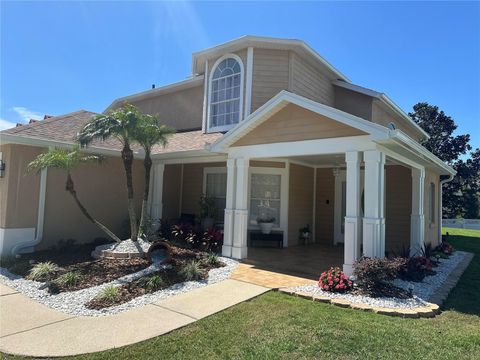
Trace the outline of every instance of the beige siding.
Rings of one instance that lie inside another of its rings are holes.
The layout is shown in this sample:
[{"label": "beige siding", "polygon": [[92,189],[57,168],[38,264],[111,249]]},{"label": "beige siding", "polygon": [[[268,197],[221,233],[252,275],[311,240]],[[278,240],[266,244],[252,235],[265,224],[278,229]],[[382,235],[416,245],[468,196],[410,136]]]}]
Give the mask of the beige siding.
[{"label": "beige siding", "polygon": [[289,52],[280,50],[260,49],[254,49],[253,72],[252,91],[251,112],[253,112],[281,91],[289,88]]},{"label": "beige siding", "polygon": [[198,203],[203,192],[203,175],[205,167],[226,167],[226,163],[222,162],[217,163],[186,164],[184,164],[183,181],[182,208],[180,212],[190,214],[198,214],[200,209]]},{"label": "beige siding", "polygon": [[165,167],[163,183],[163,210],[162,217],[165,219],[175,219],[179,218],[180,212],[180,204],[182,164],[173,164],[171,165],[166,165]]},{"label": "beige siding", "polygon": [[[425,180],[424,214],[425,218],[425,243],[429,243],[435,246],[439,244],[440,241],[439,236],[439,210],[440,212],[439,203],[439,175],[435,173],[430,170],[427,170]],[[431,221],[431,209],[430,211],[431,193],[430,188],[431,184],[435,184],[435,194],[434,199],[435,203],[435,207],[434,222]]]},{"label": "beige siding", "polygon": [[[129,235],[125,226],[128,221],[125,174],[121,159],[108,157],[103,165],[83,165],[72,172],[72,176],[78,196],[91,215],[109,228],[119,236]],[[38,249],[48,248],[62,239],[74,239],[80,242],[90,242],[99,237],[107,237],[104,233],[83,216],[69,193],[65,191],[65,172],[53,169],[48,172],[47,181],[44,232],[43,241],[39,244]],[[138,217],[140,214],[141,200],[143,193],[144,174],[142,161],[135,161],[133,169],[134,173],[134,188]]]},{"label": "beige siding", "polygon": [[339,87],[335,87],[335,108],[339,109],[346,112],[370,121],[372,120],[372,98],[368,96],[346,89]]},{"label": "beige siding", "polygon": [[6,165],[5,177],[0,179],[0,227],[5,228],[36,228],[38,206],[39,190],[39,175],[34,173],[28,174],[26,172],[27,165],[39,154],[44,150],[40,148],[13,144],[3,145],[0,148],[3,153],[3,159]]},{"label": "beige siding", "polygon": [[412,182],[410,169],[399,165],[386,166],[385,185],[386,190],[385,221],[385,225],[386,251],[393,252],[399,254],[402,250],[410,248],[410,230],[411,198]]},{"label": "beige siding", "polygon": [[280,142],[295,141],[350,136],[363,135],[364,133],[358,130],[305,109],[292,104],[290,104],[256,128],[251,132],[236,142],[233,146],[239,146]]},{"label": "beige siding", "polygon": [[301,57],[294,53],[292,53],[291,62],[291,91],[297,94],[326,105],[330,106],[334,106],[334,99],[335,95],[333,86],[331,82],[327,77],[317,70]]},{"label": "beige siding", "polygon": [[143,113],[154,114],[159,114],[162,123],[173,127],[179,130],[196,129],[200,129],[202,126],[203,100],[203,86],[196,87],[182,90],[141,100],[131,100],[130,103],[138,107]]},{"label": "beige siding", "polygon": [[288,227],[289,246],[298,244],[299,229],[302,228],[308,224],[312,227],[313,213],[313,206],[314,196],[313,192],[314,174],[314,169],[312,168],[295,164],[290,164],[289,191]]},{"label": "beige siding", "polygon": [[334,237],[334,211],[335,189],[335,178],[333,174],[333,170],[330,168],[318,168],[317,170],[316,191],[316,227],[315,231],[316,237],[316,242],[326,245],[332,245]]},{"label": "beige siding", "polygon": [[374,101],[372,107],[372,121],[379,124],[387,127],[390,122],[392,122],[395,124],[396,128],[402,131],[408,135],[413,139],[418,141],[421,137],[414,131],[411,128],[404,125],[405,121],[404,119],[392,114],[391,112],[385,110],[378,102]]}]

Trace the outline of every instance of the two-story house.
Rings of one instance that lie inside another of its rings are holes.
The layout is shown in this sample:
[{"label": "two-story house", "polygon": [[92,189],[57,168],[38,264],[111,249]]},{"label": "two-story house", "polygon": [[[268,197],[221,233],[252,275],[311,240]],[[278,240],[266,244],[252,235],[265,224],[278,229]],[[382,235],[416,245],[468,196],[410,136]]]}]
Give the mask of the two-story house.
[{"label": "two-story house", "polygon": [[[258,232],[258,218],[266,214],[274,219],[273,233],[281,237],[285,249],[299,244],[299,230],[308,224],[311,230],[310,243],[331,247],[342,244],[344,270],[351,274],[353,264],[361,255],[381,257],[388,251],[398,252],[405,247],[416,253],[425,243],[438,244],[441,234],[441,185],[456,173],[422,146],[418,141],[429,136],[386,95],[354,84],[305,43],[298,40],[246,36],[193,54],[191,76],[183,81],[116,99],[107,110],[121,106],[125,102],[135,105],[144,113],[158,113],[164,123],[178,129],[167,146],[155,148],[150,203],[151,217],[177,220],[184,214],[198,214],[200,195],[205,194],[214,198],[219,211],[216,221],[224,228],[223,255],[239,259],[249,258],[249,238]],[[4,178],[0,179],[0,238],[3,253],[48,246],[63,238],[75,238],[84,242],[102,234],[83,218],[62,189],[63,176],[55,171],[44,171],[38,176],[24,176],[24,169],[32,158],[49,146],[72,146],[78,131],[94,114],[83,110],[0,132],[1,150],[6,167]],[[119,144],[110,140],[105,142],[96,141],[89,149],[112,157],[104,167],[86,166],[75,173],[80,193],[93,213],[118,232],[125,217],[124,181],[119,155]],[[135,169],[137,195],[141,193],[142,167],[138,162]],[[316,252],[324,247],[305,245]],[[263,249],[274,254],[283,250]]]}]

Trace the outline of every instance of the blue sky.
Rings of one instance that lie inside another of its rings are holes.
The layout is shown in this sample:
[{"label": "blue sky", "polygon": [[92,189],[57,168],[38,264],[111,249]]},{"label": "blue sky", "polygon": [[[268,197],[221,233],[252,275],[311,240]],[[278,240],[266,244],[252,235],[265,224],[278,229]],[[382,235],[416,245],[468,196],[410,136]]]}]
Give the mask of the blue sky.
[{"label": "blue sky", "polygon": [[56,115],[82,109],[101,112],[117,97],[149,89],[152,83],[159,85],[181,80],[190,75],[192,52],[248,34],[303,39],[355,83],[386,93],[406,111],[421,100],[437,105],[456,120],[460,133],[471,133],[472,145],[480,147],[480,6],[478,2],[426,2],[422,3],[336,2],[264,2],[260,3],[180,2],[1,2],[0,127],[49,114]]}]

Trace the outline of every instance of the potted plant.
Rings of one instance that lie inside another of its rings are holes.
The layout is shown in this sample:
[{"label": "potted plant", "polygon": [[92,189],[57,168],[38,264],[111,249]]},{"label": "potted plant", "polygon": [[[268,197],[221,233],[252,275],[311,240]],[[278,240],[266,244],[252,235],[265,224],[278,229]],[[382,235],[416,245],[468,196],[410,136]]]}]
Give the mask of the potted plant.
[{"label": "potted plant", "polygon": [[275,218],[273,217],[264,217],[262,216],[257,219],[257,222],[260,227],[262,234],[270,234],[271,231],[274,223],[275,222]]},{"label": "potted plant", "polygon": [[300,237],[300,241],[301,239],[302,244],[307,244],[310,238],[310,229],[308,224],[304,227],[299,229]]},{"label": "potted plant", "polygon": [[215,200],[211,197],[205,196],[207,195],[202,195],[199,202],[200,208],[200,216],[202,228],[205,229],[211,228],[214,224],[216,215],[217,215],[217,210]]}]

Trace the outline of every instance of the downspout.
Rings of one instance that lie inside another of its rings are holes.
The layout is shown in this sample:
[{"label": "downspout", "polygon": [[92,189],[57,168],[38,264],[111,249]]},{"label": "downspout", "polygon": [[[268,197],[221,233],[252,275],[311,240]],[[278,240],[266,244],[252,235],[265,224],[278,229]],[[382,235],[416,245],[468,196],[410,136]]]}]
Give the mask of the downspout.
[{"label": "downspout", "polygon": [[45,205],[46,195],[47,173],[47,169],[45,168],[41,170],[40,176],[39,197],[37,218],[37,222],[36,235],[34,239],[26,242],[22,242],[14,246],[11,251],[12,255],[16,255],[20,253],[24,249],[33,247],[41,242],[43,238],[44,223]]},{"label": "downspout", "polygon": [[441,179],[439,183],[440,184],[439,189],[440,187],[439,202],[439,238],[440,242],[442,238],[443,216],[443,186],[444,184],[453,180],[454,175],[453,174],[449,174],[447,178],[443,179],[444,180]]}]

